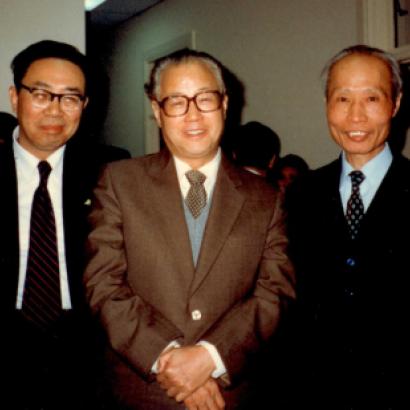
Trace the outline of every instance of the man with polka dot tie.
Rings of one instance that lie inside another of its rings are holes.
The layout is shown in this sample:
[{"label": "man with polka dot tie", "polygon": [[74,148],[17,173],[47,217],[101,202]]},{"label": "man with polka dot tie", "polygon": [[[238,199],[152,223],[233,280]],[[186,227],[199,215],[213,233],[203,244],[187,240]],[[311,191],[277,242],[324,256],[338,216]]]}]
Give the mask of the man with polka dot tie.
[{"label": "man with polka dot tie", "polygon": [[305,346],[297,360],[306,395],[302,395],[305,409],[314,403],[314,408],[393,408],[396,401],[409,400],[401,386],[401,374],[409,368],[408,339],[403,325],[410,314],[408,291],[410,215],[410,162],[402,156],[392,152],[387,141],[392,120],[399,109],[402,95],[402,84],[399,65],[393,56],[381,50],[361,45],[345,48],[331,59],[324,69],[326,109],[328,124],[332,139],[343,149],[339,159],[313,172],[294,192],[289,204],[289,230],[294,259],[299,277],[299,301],[297,335],[296,340],[304,340]]}]

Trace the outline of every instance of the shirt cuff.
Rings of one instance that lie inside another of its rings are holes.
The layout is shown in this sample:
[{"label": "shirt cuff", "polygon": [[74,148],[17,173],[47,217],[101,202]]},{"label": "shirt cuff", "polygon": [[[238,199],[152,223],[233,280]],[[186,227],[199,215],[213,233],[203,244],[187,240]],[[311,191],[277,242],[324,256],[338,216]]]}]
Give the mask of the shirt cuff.
[{"label": "shirt cuff", "polygon": [[[180,346],[180,344],[175,340],[169,343],[162,352],[161,354],[168,350],[172,349],[173,348],[179,348]],[[157,359],[154,363],[151,369],[151,372],[155,374],[158,374],[158,362],[159,358],[157,358]]]},{"label": "shirt cuff", "polygon": [[200,341],[196,344],[202,346],[207,349],[213,360],[216,367],[214,371],[212,372],[211,376],[216,379],[227,373],[226,367],[225,366],[219,353],[214,345],[206,341]]}]

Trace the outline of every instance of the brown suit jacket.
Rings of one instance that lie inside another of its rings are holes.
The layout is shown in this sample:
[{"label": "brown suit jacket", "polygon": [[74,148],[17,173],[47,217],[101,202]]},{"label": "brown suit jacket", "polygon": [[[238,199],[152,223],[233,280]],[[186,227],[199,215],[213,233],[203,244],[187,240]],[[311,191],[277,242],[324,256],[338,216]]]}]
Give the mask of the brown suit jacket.
[{"label": "brown suit jacket", "polygon": [[[178,340],[181,345],[192,345],[202,339],[214,344],[226,365],[233,390],[225,396],[229,404],[233,402],[229,396],[235,396],[235,387],[248,361],[277,328],[282,309],[289,299],[294,297],[293,270],[286,253],[287,241],[284,231],[283,215],[275,192],[260,178],[238,169],[223,158],[219,169],[208,219],[196,268],[193,263],[190,242],[174,162],[167,150],[159,154],[109,164],[95,191],[95,206],[90,218],[94,229],[89,238],[90,261],[85,276],[88,296],[92,309],[98,314],[107,333],[112,350],[110,356],[113,372],[110,377],[119,400],[133,408],[173,409],[173,404],[159,388],[151,373],[152,365],[171,340]],[[160,396],[159,402],[153,405],[154,396]]]}]

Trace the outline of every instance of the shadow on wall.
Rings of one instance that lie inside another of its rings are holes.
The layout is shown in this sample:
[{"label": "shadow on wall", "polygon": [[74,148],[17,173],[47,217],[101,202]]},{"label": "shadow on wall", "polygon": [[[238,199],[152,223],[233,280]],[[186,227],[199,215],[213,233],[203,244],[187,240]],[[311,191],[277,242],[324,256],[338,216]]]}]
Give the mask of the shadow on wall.
[{"label": "shadow on wall", "polygon": [[242,114],[245,103],[245,90],[243,84],[235,74],[226,67],[222,66],[224,82],[227,90],[228,99],[228,107],[224,133],[221,142],[221,146],[224,152],[231,158],[231,154],[233,150],[235,134],[235,132],[241,124]]},{"label": "shadow on wall", "polygon": [[107,113],[110,95],[109,94],[110,81],[103,65],[99,60],[90,58],[89,74],[87,80],[87,92],[89,97],[89,101],[82,118],[79,132],[91,142],[101,142],[102,140],[103,129]]},{"label": "shadow on wall", "polygon": [[403,95],[399,112],[393,120],[391,128],[391,135],[389,143],[394,153],[401,153],[405,145],[406,141],[407,133],[409,129],[410,125],[410,118],[409,114],[410,110],[410,63],[400,65],[402,69],[403,85]]}]

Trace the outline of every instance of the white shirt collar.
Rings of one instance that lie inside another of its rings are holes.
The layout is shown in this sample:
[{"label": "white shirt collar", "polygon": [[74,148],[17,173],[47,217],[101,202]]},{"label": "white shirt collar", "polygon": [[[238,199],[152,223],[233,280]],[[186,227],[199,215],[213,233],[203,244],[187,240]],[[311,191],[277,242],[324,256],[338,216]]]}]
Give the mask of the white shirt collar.
[{"label": "white shirt collar", "polygon": [[[18,141],[19,131],[18,125],[13,132],[13,148],[15,159],[22,164],[22,169],[27,170],[27,173],[24,173],[29,177],[31,177],[30,173],[35,171],[37,174],[37,167],[40,160],[20,145]],[[58,168],[62,167],[62,161],[65,149],[65,144],[47,157],[47,161],[50,165],[52,169],[52,173]]]},{"label": "white shirt collar", "polygon": [[[212,192],[215,185],[217,175],[219,167],[221,160],[221,151],[220,146],[217,152],[213,159],[198,169],[201,172],[206,176],[206,181],[205,179],[204,185],[208,198],[210,197]],[[181,191],[184,199],[190,187],[190,184],[186,177],[185,173],[193,168],[189,165],[183,161],[179,158],[173,155],[178,179]]]}]

